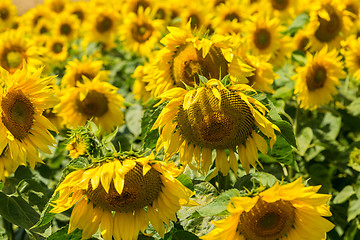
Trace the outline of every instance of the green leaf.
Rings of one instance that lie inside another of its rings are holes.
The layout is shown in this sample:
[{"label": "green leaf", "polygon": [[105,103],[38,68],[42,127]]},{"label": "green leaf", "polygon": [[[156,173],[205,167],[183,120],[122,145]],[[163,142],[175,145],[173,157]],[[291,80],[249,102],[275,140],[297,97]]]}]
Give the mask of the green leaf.
[{"label": "green leaf", "polygon": [[357,117],[360,116],[360,98],[357,98],[349,104],[346,108],[349,114],[350,114]]},{"label": "green leaf", "polygon": [[152,130],[151,129],[156,120],[164,107],[165,107],[167,103],[163,103],[158,106],[159,107],[153,108],[153,105],[155,105],[155,101],[152,106],[146,109],[145,110],[144,115],[142,119],[141,129],[141,135],[144,136],[143,143],[144,141],[143,147],[144,151],[146,148],[153,149],[156,147],[156,144],[159,136],[158,131],[158,129]]},{"label": "green leaf", "polygon": [[199,238],[194,234],[188,231],[181,230],[179,231],[174,232],[174,234],[169,238],[167,239],[172,240],[199,240]]},{"label": "green leaf", "polygon": [[288,28],[285,33],[294,34],[300,29],[304,28],[309,21],[309,15],[306,13],[302,13],[298,15],[293,22]]},{"label": "green leaf", "polygon": [[193,191],[194,191],[194,187],[192,181],[190,177],[182,173],[177,177],[177,180],[181,182],[184,186]]},{"label": "green leaf", "polygon": [[296,148],[297,147],[296,142],[295,136],[294,134],[292,125],[288,122],[283,120],[279,121],[275,121],[274,124],[278,126],[281,132],[280,133],[283,138],[284,136],[284,138],[288,143]]},{"label": "green leaf", "polygon": [[324,116],[323,120],[320,126],[324,131],[325,133],[324,137],[331,140],[335,140],[340,132],[342,121],[340,116],[336,116],[329,112],[327,112]]},{"label": "green leaf", "polygon": [[298,148],[298,152],[300,156],[304,156],[312,141],[313,137],[313,132],[311,128],[309,127],[307,127],[303,129],[302,130],[297,138]]},{"label": "green leaf", "polygon": [[[68,225],[60,229],[47,238],[47,240],[81,240],[82,238],[82,230],[78,229],[68,234]],[[88,240],[94,240],[98,238],[96,238],[92,237]]]},{"label": "green leaf", "polygon": [[348,215],[347,221],[349,222],[359,215],[360,213],[360,199],[356,199],[358,200],[354,200],[349,202]]},{"label": "green leaf", "polygon": [[354,188],[350,185],[344,187],[336,196],[333,201],[334,204],[339,204],[344,202],[350,198],[351,196],[355,194]]},{"label": "green leaf", "polygon": [[197,211],[200,215],[204,217],[209,216],[214,216],[222,214],[226,209],[231,197],[236,197],[241,195],[237,189],[231,189],[226,191],[221,194],[210,203],[207,205],[197,210]]},{"label": "green leaf", "polygon": [[142,106],[138,104],[134,104],[127,109],[125,116],[125,121],[126,125],[131,133],[135,136],[139,136],[141,133],[141,120],[143,116],[144,112]]},{"label": "green leaf", "polygon": [[293,150],[291,146],[288,141],[284,138],[280,136],[278,136],[277,140],[274,145],[270,154],[270,156],[276,159],[277,161],[286,165],[293,165],[294,161]]}]

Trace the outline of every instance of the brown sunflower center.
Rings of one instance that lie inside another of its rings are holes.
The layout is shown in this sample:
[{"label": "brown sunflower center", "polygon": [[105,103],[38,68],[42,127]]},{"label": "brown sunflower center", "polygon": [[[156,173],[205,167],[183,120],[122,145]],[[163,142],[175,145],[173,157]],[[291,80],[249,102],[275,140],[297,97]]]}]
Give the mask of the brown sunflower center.
[{"label": "brown sunflower center", "polygon": [[76,86],[78,82],[82,83],[84,82],[83,80],[83,76],[84,76],[90,80],[94,79],[95,78],[95,74],[94,73],[86,72],[77,72],[74,77],[74,86]]},{"label": "brown sunflower center", "polygon": [[59,54],[57,53],[61,53],[63,48],[63,44],[58,42],[57,42],[53,44],[52,48],[53,52]]},{"label": "brown sunflower center", "polygon": [[84,12],[83,11],[79,9],[80,10],[75,10],[75,11],[71,13],[75,15],[76,15],[78,19],[82,22],[84,19]]},{"label": "brown sunflower center", "polygon": [[226,1],[224,0],[218,0],[216,1],[215,1],[214,5],[215,7],[220,5],[221,4],[225,4]]},{"label": "brown sunflower center", "polygon": [[45,33],[49,32],[48,28],[44,26],[43,25],[40,29],[39,33],[41,34],[45,34]]},{"label": "brown sunflower center", "polygon": [[3,9],[0,9],[0,17],[3,21],[4,20],[8,19],[9,15],[9,13],[8,9],[5,8],[1,8]]},{"label": "brown sunflower center", "polygon": [[153,168],[152,168],[143,176],[143,167],[138,162],[135,167],[127,173],[126,172],[123,190],[120,195],[116,190],[113,182],[111,182],[109,191],[107,194],[101,184],[93,191],[90,182],[89,187],[86,193],[90,201],[104,209],[118,212],[131,212],[135,210],[141,209],[147,206],[151,206],[152,204],[158,197],[162,187],[162,183],[160,173]]},{"label": "brown sunflower center", "polygon": [[191,86],[194,86],[194,83],[199,84],[199,75],[205,76],[207,79],[214,78],[219,78],[221,79],[228,74],[228,64],[223,55],[220,49],[214,46],[210,47],[209,53],[203,59],[202,54],[202,50],[197,50],[194,46],[190,45],[183,45],[176,51],[172,65],[172,74],[175,84],[180,87],[185,87],[184,84]]},{"label": "brown sunflower center", "polygon": [[201,21],[199,16],[195,14],[191,14],[188,18],[188,21],[191,20],[190,26],[191,24],[191,29],[193,30],[199,27],[200,25],[201,27]]},{"label": "brown sunflower center", "polygon": [[96,25],[96,30],[100,33],[104,33],[108,31],[112,28],[113,22],[111,18],[107,16],[101,15],[97,18]]},{"label": "brown sunflower center", "polygon": [[135,24],[131,31],[134,39],[135,40],[140,43],[143,43],[147,41],[151,36],[153,32],[153,28],[152,25],[146,23],[140,24],[142,25]]},{"label": "brown sunflower center", "polygon": [[324,6],[325,10],[327,11],[330,18],[330,20],[329,21],[318,16],[318,19],[320,24],[318,28],[315,32],[315,37],[321,42],[329,42],[338,36],[341,30],[342,26],[342,21],[341,17],[337,14],[335,10],[331,5],[328,4]]},{"label": "brown sunflower center", "polygon": [[302,37],[298,44],[297,49],[297,50],[304,51],[305,51],[306,47],[309,42],[309,38],[304,36],[305,37]]},{"label": "brown sunflower center", "polygon": [[62,24],[60,28],[60,32],[62,35],[69,36],[71,34],[72,30],[71,26],[70,25],[70,24],[65,23],[63,24]]},{"label": "brown sunflower center", "polygon": [[95,90],[89,90],[87,96],[81,101],[78,97],[76,101],[76,105],[77,107],[79,112],[89,117],[100,117],[104,115],[104,114],[108,112],[108,104],[109,104],[108,100],[104,94],[99,92]]},{"label": "brown sunflower center", "polygon": [[34,118],[34,107],[28,97],[20,90],[12,90],[6,94],[2,101],[1,105],[2,111],[3,109],[2,121],[5,126],[12,134],[16,139],[21,140],[27,136],[33,124]]},{"label": "brown sunflower center", "polygon": [[309,90],[309,91],[313,91],[319,88],[323,87],[324,83],[325,84],[327,77],[327,71],[325,67],[321,65],[315,64],[308,70],[306,77],[306,83]]},{"label": "brown sunflower center", "polygon": [[160,8],[156,11],[155,18],[156,19],[166,19],[167,14],[165,9],[161,8]]},{"label": "brown sunflower center", "polygon": [[24,49],[23,49],[20,47],[15,46],[11,46],[11,48],[5,49],[1,57],[1,66],[7,70],[11,73],[14,73],[16,69],[20,69],[22,66],[25,53]]},{"label": "brown sunflower center", "polygon": [[232,21],[235,19],[238,21],[236,22],[241,22],[241,18],[239,16],[236,12],[231,12],[233,13],[229,13],[225,16],[225,20]]},{"label": "brown sunflower center", "polygon": [[271,203],[265,202],[260,197],[258,201],[255,205],[249,212],[244,212],[240,215],[239,222],[237,228],[237,232],[245,237],[245,239],[260,240],[274,240],[279,239],[284,236],[290,231],[294,224],[295,220],[295,213],[294,208],[290,202],[281,200]]},{"label": "brown sunflower center", "polygon": [[51,8],[54,12],[59,13],[63,11],[65,7],[64,4],[60,3],[53,3],[53,6],[52,4]]},{"label": "brown sunflower center", "polygon": [[268,29],[264,28],[260,28],[256,30],[254,34],[254,43],[257,48],[261,50],[263,50],[270,46],[271,42],[271,34]]},{"label": "brown sunflower center", "polygon": [[280,10],[281,11],[287,8],[289,4],[289,1],[287,0],[271,0],[272,7],[277,10]]},{"label": "brown sunflower center", "polygon": [[201,92],[198,101],[193,104],[186,111],[181,105],[177,116],[177,120],[182,136],[190,142],[202,147],[213,149],[231,149],[244,142],[252,132],[254,122],[254,118],[247,104],[235,93],[231,91],[221,90],[221,103],[219,107],[219,100],[215,97],[210,89],[206,89]]}]

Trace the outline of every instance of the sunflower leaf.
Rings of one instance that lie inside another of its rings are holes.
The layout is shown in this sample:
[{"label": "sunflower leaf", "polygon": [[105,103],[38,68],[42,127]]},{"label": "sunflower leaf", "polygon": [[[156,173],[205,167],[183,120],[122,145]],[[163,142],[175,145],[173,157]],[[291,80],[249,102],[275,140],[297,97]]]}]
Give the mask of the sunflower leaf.
[{"label": "sunflower leaf", "polygon": [[278,121],[275,121],[274,124],[278,126],[281,132],[280,133],[281,136],[291,145],[296,148],[297,148],[297,146],[295,136],[294,134],[292,125],[289,122],[282,120]]},{"label": "sunflower leaf", "polygon": [[[82,230],[78,229],[68,234],[68,225],[60,229],[47,238],[49,240],[78,240],[82,239]],[[91,237],[89,240],[93,240],[98,239],[98,238]]]}]

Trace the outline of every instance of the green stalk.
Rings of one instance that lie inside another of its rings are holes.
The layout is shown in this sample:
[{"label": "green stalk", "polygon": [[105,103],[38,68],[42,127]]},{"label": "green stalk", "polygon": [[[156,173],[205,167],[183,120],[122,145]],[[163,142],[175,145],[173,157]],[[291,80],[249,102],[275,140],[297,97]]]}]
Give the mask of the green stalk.
[{"label": "green stalk", "polygon": [[8,240],[14,240],[15,238],[15,236],[13,228],[13,224],[8,221],[7,220],[3,218],[2,221],[3,221],[3,225],[6,231],[7,237],[8,235]]}]

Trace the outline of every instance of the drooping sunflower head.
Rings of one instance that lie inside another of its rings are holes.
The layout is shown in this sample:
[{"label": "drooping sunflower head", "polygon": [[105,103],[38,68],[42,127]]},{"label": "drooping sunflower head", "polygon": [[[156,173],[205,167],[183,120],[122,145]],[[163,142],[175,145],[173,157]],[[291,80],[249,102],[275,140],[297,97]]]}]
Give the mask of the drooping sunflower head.
[{"label": "drooping sunflower head", "polygon": [[116,92],[117,88],[107,82],[101,81],[99,74],[98,76],[91,81],[85,77],[83,85],[81,83],[76,87],[70,87],[63,89],[64,94],[60,97],[61,103],[55,107],[55,112],[62,118],[65,125],[71,128],[75,128],[84,124],[90,119],[104,131],[108,133],[116,126],[121,126],[124,122],[124,116],[122,111],[124,98]]},{"label": "drooping sunflower head", "polygon": [[88,154],[92,147],[93,141],[91,138],[87,128],[85,129],[84,127],[80,127],[78,128],[73,130],[67,140],[67,144],[66,148],[69,152],[69,156],[72,158],[76,158],[80,156],[84,156]]},{"label": "drooping sunflower head", "polygon": [[[59,186],[56,190],[59,194],[59,198],[54,202],[55,208],[51,211],[56,213],[64,211],[76,204],[72,212],[70,221],[69,232],[73,232],[76,228],[83,229],[83,238],[88,238],[95,233],[101,224],[101,233],[104,239],[136,239],[140,231],[144,232],[150,221],[155,229],[159,232],[160,236],[164,237],[164,223],[168,225],[169,220],[177,221],[175,213],[180,209],[182,205],[188,202],[192,192],[181,184],[175,177],[179,175],[181,171],[171,164],[154,160],[154,156],[152,154],[146,157],[139,157],[128,155],[121,155],[96,164],[85,170],[78,170],[69,174]],[[90,216],[93,221],[88,221],[85,215]]]},{"label": "drooping sunflower head", "polygon": [[[212,162],[212,151],[215,150],[217,155],[215,161],[216,165],[215,174],[220,170],[223,175],[227,175],[230,168],[237,174],[238,161],[235,152],[237,152],[240,160],[247,173],[249,172],[250,164],[255,167],[258,160],[258,147],[262,153],[266,153],[268,149],[266,141],[257,132],[257,128],[270,139],[270,145],[272,146],[276,140],[276,136],[274,130],[280,131],[278,127],[268,121],[264,116],[267,109],[258,101],[246,95],[244,92],[255,91],[246,84],[239,84],[225,87],[219,80],[212,79],[194,89],[188,91],[181,88],[175,88],[170,90],[159,96],[163,101],[170,100],[154,124],[153,129],[159,128],[160,137],[157,143],[157,152],[164,147],[165,157],[170,157],[179,151],[180,161],[185,165],[195,166],[202,172],[207,172]],[[225,150],[230,152],[227,157]]]},{"label": "drooping sunflower head", "polygon": [[75,59],[73,61],[69,61],[66,66],[66,70],[64,75],[62,79],[61,86],[64,87],[76,87],[79,83],[83,83],[83,77],[85,77],[90,80],[91,80],[98,76],[100,80],[104,81],[108,80],[109,71],[102,70],[103,62],[99,60],[95,60],[91,57],[86,56],[84,55],[81,60]]},{"label": "drooping sunflower head", "polygon": [[0,30],[2,30],[9,29],[11,26],[11,24],[16,16],[17,16],[17,9],[15,5],[10,1],[12,0],[5,0],[0,2]]},{"label": "drooping sunflower head", "polygon": [[159,19],[153,19],[154,12],[151,12],[151,8],[144,9],[140,6],[138,13],[131,12],[127,14],[121,27],[119,31],[120,36],[120,40],[122,40],[125,48],[129,49],[131,53],[132,52],[141,56],[149,56],[152,50],[159,46],[159,41],[162,36],[162,34],[165,30],[165,24],[163,20]]},{"label": "drooping sunflower head", "polygon": [[[233,197],[228,205],[227,209],[230,214],[228,218],[212,223],[217,227],[212,231],[200,239],[211,240],[224,238],[231,239],[247,239],[272,240],[285,238],[290,239],[326,239],[326,232],[330,231],[334,226],[333,224],[323,217],[330,217],[331,213],[327,204],[332,195],[317,193],[321,186],[314,186],[305,187],[302,183],[302,177],[293,182],[280,186],[277,182],[274,186],[254,197]],[[317,198],[317,202],[312,200]]]},{"label": "drooping sunflower head", "polygon": [[352,23],[350,17],[350,13],[345,9],[346,7],[342,2],[335,0],[325,0],[317,3],[313,5],[310,11],[310,22],[307,27],[308,32],[310,37],[310,41],[309,45],[313,51],[317,51],[321,49],[326,45],[327,45],[329,49],[336,48],[338,49],[340,46],[340,42],[346,38],[349,34],[352,27]]},{"label": "drooping sunflower head", "polygon": [[42,69],[38,69],[34,74],[29,73],[26,63],[24,62],[24,66],[22,70],[17,70],[12,76],[8,72],[2,73],[2,77],[5,81],[5,85],[3,91],[0,102],[0,133],[4,138],[0,145],[1,152],[7,145],[8,151],[8,155],[15,161],[29,161],[31,167],[34,168],[36,162],[42,162],[38,155],[38,149],[46,153],[50,153],[48,146],[55,143],[54,139],[48,129],[56,132],[56,129],[42,114],[45,109],[50,108],[57,104],[58,100],[54,95],[51,85],[54,77],[40,78]]},{"label": "drooping sunflower head", "polygon": [[23,36],[23,31],[11,30],[0,35],[0,66],[12,74],[18,69],[22,69],[24,60],[27,64],[32,72],[36,67],[40,66],[42,62],[40,61],[39,50],[37,46],[27,38]]},{"label": "drooping sunflower head", "polygon": [[229,74],[231,79],[235,81],[250,73],[252,69],[245,64],[241,63],[237,57],[232,54],[231,36],[213,35],[210,39],[202,38],[192,35],[189,23],[187,30],[173,27],[168,27],[170,33],[163,38],[160,42],[166,46],[157,53],[156,58],[154,62],[153,79],[149,79],[149,84],[148,89],[152,91],[153,96],[157,96],[170,88],[175,87],[195,86],[200,83],[199,75],[208,78],[222,78]]},{"label": "drooping sunflower head", "polygon": [[300,107],[307,109],[315,109],[328,103],[329,103],[337,92],[336,88],[340,83],[339,79],[345,78],[346,74],[343,70],[343,64],[340,57],[335,49],[329,52],[326,47],[313,56],[309,53],[307,53],[307,62],[305,66],[296,69],[297,73],[293,78],[297,81],[296,82],[294,93],[299,95],[296,97],[301,101]]}]

